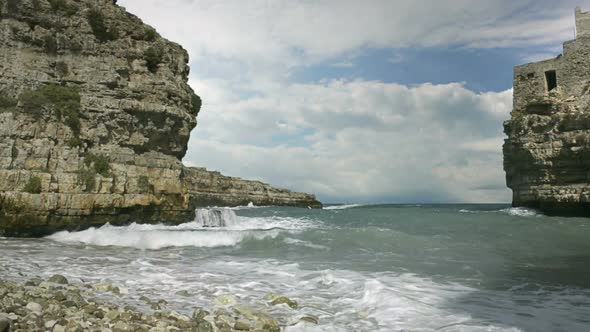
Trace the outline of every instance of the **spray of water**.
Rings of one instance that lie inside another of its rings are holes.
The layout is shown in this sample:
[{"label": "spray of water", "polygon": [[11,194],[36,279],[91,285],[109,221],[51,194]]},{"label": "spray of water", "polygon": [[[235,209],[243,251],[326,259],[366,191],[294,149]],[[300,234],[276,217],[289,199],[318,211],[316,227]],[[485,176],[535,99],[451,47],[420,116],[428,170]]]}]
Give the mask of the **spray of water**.
[{"label": "spray of water", "polygon": [[209,209],[197,209],[195,222],[203,227],[229,227],[237,224],[237,217],[234,211],[230,209],[224,208],[213,208]]}]

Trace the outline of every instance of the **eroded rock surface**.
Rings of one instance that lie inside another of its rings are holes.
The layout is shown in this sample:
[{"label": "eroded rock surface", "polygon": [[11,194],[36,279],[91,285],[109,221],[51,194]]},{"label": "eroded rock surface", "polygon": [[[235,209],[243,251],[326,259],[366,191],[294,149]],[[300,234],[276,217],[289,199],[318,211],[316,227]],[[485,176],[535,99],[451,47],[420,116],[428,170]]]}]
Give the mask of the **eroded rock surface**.
[{"label": "eroded rock surface", "polygon": [[514,108],[509,121],[505,122],[505,131],[508,137],[504,145],[504,165],[508,185],[513,191],[513,205],[535,208],[549,214],[590,216],[590,33],[590,13],[584,13],[577,9],[576,14],[577,39],[564,44],[564,54],[554,59],[515,67],[514,86]]},{"label": "eroded rock surface", "polygon": [[111,0],[0,0],[0,236],[42,236],[58,230],[75,230],[106,223],[121,224],[132,222],[162,222],[177,223],[193,220],[195,207],[212,205],[231,206],[252,203],[259,205],[322,206],[313,196],[274,188],[259,182],[229,177],[200,168],[186,168],[181,163],[191,131],[196,125],[196,118],[202,102],[188,84],[188,54],[181,46],[160,37],[157,32]]}]

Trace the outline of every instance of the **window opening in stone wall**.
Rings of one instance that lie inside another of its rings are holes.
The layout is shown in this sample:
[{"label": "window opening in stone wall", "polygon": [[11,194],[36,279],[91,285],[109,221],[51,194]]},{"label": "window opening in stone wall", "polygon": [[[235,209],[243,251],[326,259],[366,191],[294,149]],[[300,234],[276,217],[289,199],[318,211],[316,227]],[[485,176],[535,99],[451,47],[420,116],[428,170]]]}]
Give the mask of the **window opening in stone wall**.
[{"label": "window opening in stone wall", "polygon": [[556,71],[554,70],[549,71],[545,72],[546,84],[547,90],[548,92],[554,90],[556,87],[557,89],[557,80]]}]

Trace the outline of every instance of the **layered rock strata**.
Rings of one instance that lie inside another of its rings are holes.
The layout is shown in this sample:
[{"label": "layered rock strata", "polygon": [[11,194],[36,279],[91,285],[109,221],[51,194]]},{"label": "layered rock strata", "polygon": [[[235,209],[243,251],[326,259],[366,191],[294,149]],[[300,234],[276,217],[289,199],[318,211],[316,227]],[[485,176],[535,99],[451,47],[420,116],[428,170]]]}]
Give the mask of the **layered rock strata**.
[{"label": "layered rock strata", "polygon": [[182,164],[191,130],[195,127],[201,101],[187,83],[189,71],[187,52],[179,45],[161,38],[155,30],[110,0],[0,0],[0,236],[42,236],[58,230],[75,230],[109,223],[152,222],[180,223],[193,219],[195,207],[213,205],[231,206],[252,203],[258,205],[321,206],[314,196],[270,187],[264,183],[225,176],[200,168],[188,168]]},{"label": "layered rock strata", "polygon": [[564,44],[563,54],[553,59],[515,67],[514,84],[514,106],[510,120],[505,122],[505,132],[508,136],[504,145],[504,166],[508,186],[513,190],[513,205],[535,208],[552,215],[590,216],[590,33],[590,13],[583,13],[580,9],[576,9],[577,38]]}]

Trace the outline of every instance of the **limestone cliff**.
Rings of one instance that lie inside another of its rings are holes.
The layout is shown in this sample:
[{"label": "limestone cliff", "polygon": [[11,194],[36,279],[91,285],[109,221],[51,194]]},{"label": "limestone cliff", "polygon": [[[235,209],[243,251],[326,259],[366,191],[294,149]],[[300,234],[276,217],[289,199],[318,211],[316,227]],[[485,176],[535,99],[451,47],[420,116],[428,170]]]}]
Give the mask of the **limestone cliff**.
[{"label": "limestone cliff", "polygon": [[185,154],[190,133],[196,125],[196,118],[201,106],[201,100],[187,83],[189,70],[187,53],[181,46],[160,37],[157,32],[111,0],[0,0],[0,236],[39,236],[63,229],[81,229],[106,223],[153,222],[179,223],[191,220],[197,206],[255,204],[259,205],[322,206],[313,196],[274,188],[260,182],[228,177],[204,169],[183,167],[181,159]]},{"label": "limestone cliff", "polygon": [[515,68],[514,83],[514,107],[509,121],[505,122],[505,133],[509,136],[504,145],[504,166],[508,186],[513,190],[513,205],[537,208],[548,214],[590,216],[590,14],[576,9],[577,38],[564,44],[563,54],[554,59],[519,66]]}]

